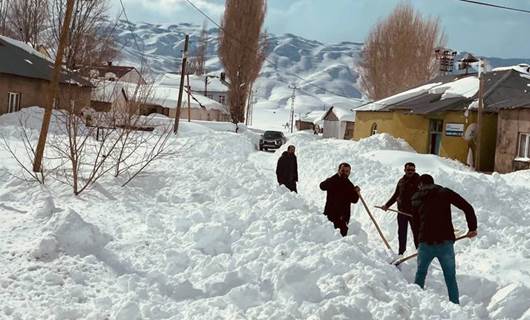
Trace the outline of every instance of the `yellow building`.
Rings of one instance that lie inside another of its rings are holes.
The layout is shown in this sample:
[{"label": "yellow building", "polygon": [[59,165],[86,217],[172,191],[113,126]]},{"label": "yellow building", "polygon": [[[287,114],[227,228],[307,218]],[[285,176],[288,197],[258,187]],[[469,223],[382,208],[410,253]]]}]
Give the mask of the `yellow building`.
[{"label": "yellow building", "polygon": [[[356,120],[353,140],[358,140],[377,133],[387,133],[395,137],[404,139],[419,153],[435,154],[472,165],[477,161],[476,150],[478,136],[476,132],[477,122],[477,98],[479,82],[477,75],[455,75],[440,77],[428,83],[418,87],[364,106],[356,110]],[[512,82],[516,82],[520,85],[526,85],[526,80],[512,69],[508,69],[484,73],[484,105],[483,120],[481,124],[481,138],[479,162],[479,171],[492,172],[495,166],[495,153],[497,137],[497,109],[488,106],[493,106],[499,101],[506,101],[512,98],[514,91]]]}]

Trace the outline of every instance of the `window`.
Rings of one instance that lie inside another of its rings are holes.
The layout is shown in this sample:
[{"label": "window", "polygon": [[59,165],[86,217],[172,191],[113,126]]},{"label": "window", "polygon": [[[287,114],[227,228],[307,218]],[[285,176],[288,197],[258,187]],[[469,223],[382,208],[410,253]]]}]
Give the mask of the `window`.
[{"label": "window", "polygon": [[213,100],[214,98],[214,96],[209,94],[207,96],[208,98]]},{"label": "window", "polygon": [[440,154],[440,150],[441,142],[443,131],[443,120],[434,119],[430,119],[430,123],[429,152],[429,153],[438,155]]},{"label": "window", "polygon": [[377,127],[377,123],[373,123],[371,127],[370,134],[370,135],[374,135],[378,133]]},{"label": "window", "polygon": [[21,94],[19,93],[12,92],[8,92],[8,113],[19,111],[20,109]]},{"label": "window", "polygon": [[519,139],[518,152],[518,158],[530,158],[530,133],[520,133]]},{"label": "window", "polygon": [[220,95],[219,98],[219,103],[223,104],[224,106],[225,102],[225,97],[224,95]]}]

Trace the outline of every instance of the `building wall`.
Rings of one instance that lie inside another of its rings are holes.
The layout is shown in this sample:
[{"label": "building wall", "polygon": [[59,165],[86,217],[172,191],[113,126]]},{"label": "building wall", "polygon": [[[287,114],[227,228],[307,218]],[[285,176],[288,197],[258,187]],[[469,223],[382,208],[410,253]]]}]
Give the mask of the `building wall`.
[{"label": "building wall", "polygon": [[[445,127],[447,123],[455,123],[464,124],[464,132],[471,123],[476,122],[476,113],[472,112],[466,120],[463,112],[447,112],[425,115],[412,115],[397,111],[392,112],[358,111],[356,114],[356,120],[353,140],[358,140],[370,136],[373,124],[377,124],[377,133],[387,133],[397,138],[401,138],[407,141],[411,146],[415,150],[419,153],[429,153],[430,141],[430,119],[436,119],[443,120],[444,131],[441,137],[439,155],[466,163],[469,148],[475,149],[475,143],[466,141],[462,136],[448,136],[445,131]],[[482,132],[481,154],[480,167],[481,171],[493,171],[495,155],[495,146],[497,127],[497,118],[496,114],[489,114],[485,113]]]},{"label": "building wall", "polygon": [[[49,82],[45,80],[35,79],[4,74],[0,74],[0,114],[8,113],[8,92],[16,92],[21,93],[21,99],[20,106],[21,108],[33,106],[45,106],[46,102]],[[59,99],[59,108],[70,110],[71,106],[70,101],[74,99],[76,111],[78,111],[85,107],[90,107],[91,87],[82,87],[75,85],[60,84]]]},{"label": "building wall", "polygon": [[519,133],[530,133],[530,109],[509,109],[499,111],[498,129],[498,133],[496,141],[495,166],[495,171],[502,173],[510,172],[521,168],[522,169],[526,167],[525,163],[518,163],[513,161],[517,157]]},{"label": "building wall", "polygon": [[314,124],[311,122],[304,121],[298,120],[296,120],[296,126],[297,130],[301,131],[304,130],[313,130],[314,128]]},{"label": "building wall", "polygon": [[[208,110],[201,108],[190,108],[190,120],[213,121],[228,121],[230,116],[225,114],[218,110]],[[188,108],[182,108],[180,115],[180,119],[188,119]],[[176,114],[176,109],[172,108],[173,109],[169,109],[168,116],[174,118]]]},{"label": "building wall", "polygon": [[373,124],[377,124],[377,129],[378,133],[387,133],[397,138],[401,138],[405,140],[419,153],[428,153],[428,139],[429,121],[422,116],[414,115],[408,115],[398,112],[376,112],[356,111],[356,119],[353,140],[359,140],[370,136]]}]

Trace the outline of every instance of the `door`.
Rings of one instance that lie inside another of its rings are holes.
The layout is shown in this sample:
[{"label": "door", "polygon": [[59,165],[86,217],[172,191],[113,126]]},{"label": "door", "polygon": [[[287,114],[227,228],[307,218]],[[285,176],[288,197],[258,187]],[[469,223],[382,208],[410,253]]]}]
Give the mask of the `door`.
[{"label": "door", "polygon": [[21,95],[20,93],[10,92],[8,94],[8,113],[19,111],[20,107],[20,99]]},{"label": "door", "polygon": [[323,137],[326,138],[338,138],[339,134],[340,126],[340,122],[338,121],[328,120],[324,120],[324,124]]},{"label": "door", "polygon": [[440,151],[440,147],[443,131],[443,120],[432,119],[430,120],[429,141],[429,153],[439,155]]}]

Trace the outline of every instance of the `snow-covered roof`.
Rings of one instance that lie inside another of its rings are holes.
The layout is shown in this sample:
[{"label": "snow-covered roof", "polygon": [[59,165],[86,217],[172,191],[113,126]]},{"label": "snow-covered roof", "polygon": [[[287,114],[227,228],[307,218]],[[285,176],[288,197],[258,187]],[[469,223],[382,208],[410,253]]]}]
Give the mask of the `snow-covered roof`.
[{"label": "snow-covered roof", "polygon": [[306,122],[315,122],[313,121],[318,120],[327,112],[324,110],[316,110],[307,113],[301,116],[300,120]]},{"label": "snow-covered roof", "polygon": [[124,87],[124,83],[117,81],[108,81],[98,81],[94,83],[95,86],[92,91],[91,100],[104,102],[111,103],[115,100],[121,92],[122,88]]},{"label": "snow-covered roof", "polygon": [[[178,87],[180,84],[180,74],[170,73],[166,73],[155,82],[159,85],[173,87]],[[209,76],[208,77],[207,91],[218,92],[228,92],[228,88],[215,74],[215,77]],[[194,75],[189,75],[190,86],[192,89],[192,91],[204,91],[205,87],[205,83],[206,75],[202,76]],[[187,79],[185,79],[185,85],[187,85]]]},{"label": "snow-covered roof", "polygon": [[[459,110],[476,107],[476,103],[472,103],[478,95],[479,81],[477,74],[468,74],[466,75],[454,75],[439,77],[432,82],[366,105],[356,109],[360,111],[373,111],[408,110],[412,113],[425,114],[447,110]],[[513,66],[500,68],[484,73],[485,108],[493,110],[526,106],[530,105],[530,68],[526,65]]]},{"label": "snow-covered roof", "polygon": [[478,77],[474,76],[470,76],[457,80],[436,86],[428,90],[430,94],[441,94],[441,100],[458,97],[470,98],[476,95],[479,89],[479,81]]},{"label": "snow-covered roof", "polygon": [[[36,50],[26,43],[3,36],[0,36],[0,73],[20,76],[33,79],[46,80],[51,80],[52,74],[54,67],[54,61],[45,55]],[[64,84],[69,84],[90,87],[91,83],[75,72],[70,71],[63,67],[60,74],[60,82]]]},{"label": "snow-covered roof", "polygon": [[491,71],[497,71],[514,70],[522,74],[530,74],[530,66],[527,64],[518,64],[520,65],[516,65],[501,67],[495,68]]},{"label": "snow-covered roof", "polygon": [[381,110],[390,105],[401,102],[428,92],[432,89],[442,84],[442,82],[437,82],[435,83],[431,83],[427,84],[405,91],[383,99],[370,103],[356,109],[356,110],[361,111],[374,111]]},{"label": "snow-covered roof", "polygon": [[[170,109],[177,107],[178,97],[178,88],[156,84],[149,87],[149,94],[147,100],[148,103],[157,104]],[[191,108],[201,108],[201,104],[208,110],[218,110],[224,113],[229,113],[226,107],[220,103],[197,93],[193,93],[190,102]],[[188,94],[183,90],[182,101],[182,105],[187,107],[188,101]]]},{"label": "snow-covered roof", "polygon": [[[95,89],[92,95],[92,99],[97,101],[110,102],[114,101],[123,88],[129,100],[134,98],[134,96],[141,97],[147,103],[162,106],[166,108],[172,109],[177,107],[179,87],[166,86],[157,84],[151,85],[139,85],[127,82],[119,81],[98,81]],[[219,110],[228,115],[228,111],[225,106],[218,102],[196,93],[192,93],[192,97],[190,103],[191,108],[200,108],[204,107],[208,110]],[[183,90],[182,103],[182,107],[187,107],[188,103],[188,94]]]},{"label": "snow-covered roof", "polygon": [[315,120],[315,123],[321,121],[323,121],[326,116],[331,112],[333,112],[338,119],[340,121],[355,122],[355,112],[353,109],[349,109],[338,107],[333,106],[328,109],[324,114],[323,113],[319,119]]}]

